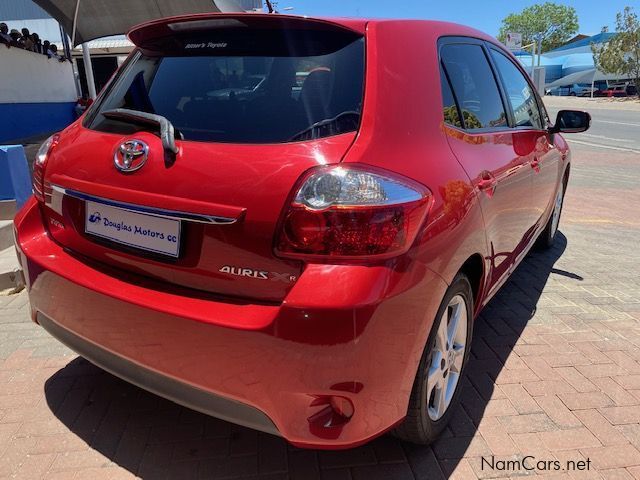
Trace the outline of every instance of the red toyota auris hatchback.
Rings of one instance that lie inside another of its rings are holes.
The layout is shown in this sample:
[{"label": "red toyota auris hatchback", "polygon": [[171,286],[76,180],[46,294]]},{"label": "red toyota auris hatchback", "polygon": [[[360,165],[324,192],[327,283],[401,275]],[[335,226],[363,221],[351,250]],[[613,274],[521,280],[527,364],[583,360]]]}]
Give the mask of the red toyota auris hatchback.
[{"label": "red toyota auris hatchback", "polygon": [[581,132],[590,126],[586,112],[562,111],[551,125],[541,100],[519,63],[495,40],[475,30],[447,23],[420,21],[327,20],[264,14],[207,14],[154,21],[132,29],[129,37],[138,46],[84,117],[43,144],[34,165],[34,196],[15,218],[16,245],[25,274],[34,320],[59,340],[102,368],[150,391],[207,414],[281,436],[299,447],[350,448],[392,429],[401,437],[421,444],[434,440],[452,415],[469,352],[474,319],[535,243],[550,247],[556,234],[570,167],[569,149],[559,132]]}]

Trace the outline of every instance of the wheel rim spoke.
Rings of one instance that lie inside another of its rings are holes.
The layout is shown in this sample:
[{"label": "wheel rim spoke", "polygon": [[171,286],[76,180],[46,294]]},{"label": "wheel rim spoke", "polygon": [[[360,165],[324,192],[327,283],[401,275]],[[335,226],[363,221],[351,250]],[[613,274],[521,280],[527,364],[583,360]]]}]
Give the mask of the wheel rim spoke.
[{"label": "wheel rim spoke", "polygon": [[439,377],[433,385],[432,389],[428,393],[429,402],[427,406],[428,408],[429,416],[434,419],[442,416],[446,410],[446,382],[441,373],[439,371]]},{"label": "wheel rim spoke", "polygon": [[459,321],[460,319],[459,304],[449,307],[450,312],[449,324],[447,330],[447,339],[449,348],[453,344],[458,327]]},{"label": "wheel rim spoke", "polygon": [[429,396],[430,390],[436,386],[442,375],[441,372],[439,361],[437,365],[432,364],[431,368],[429,370],[427,378],[428,385],[430,386],[427,393]]},{"label": "wheel rim spoke", "polygon": [[437,397],[435,403],[436,410],[436,414],[440,417],[443,415],[446,410],[447,404],[446,390],[447,390],[445,381],[441,381],[441,383],[436,393]]},{"label": "wheel rim spoke", "polygon": [[464,355],[464,346],[460,346],[456,348],[454,345],[454,360],[451,366],[451,370],[459,374],[462,370]]},{"label": "wheel rim spoke", "polygon": [[561,184],[557,193],[554,206],[554,210],[552,216],[552,233],[555,234],[559,225],[560,213],[562,208],[563,190],[563,185]]},{"label": "wheel rim spoke", "polygon": [[442,383],[442,375],[439,364],[438,366],[433,366],[429,371],[427,379],[427,405],[430,416],[433,416],[433,412],[437,411],[438,399],[438,392],[441,387]]},{"label": "wheel rim spoke", "polygon": [[445,353],[447,348],[448,334],[447,330],[448,320],[448,315],[449,309],[447,308],[440,321],[440,322],[436,338],[436,348],[441,352]]}]

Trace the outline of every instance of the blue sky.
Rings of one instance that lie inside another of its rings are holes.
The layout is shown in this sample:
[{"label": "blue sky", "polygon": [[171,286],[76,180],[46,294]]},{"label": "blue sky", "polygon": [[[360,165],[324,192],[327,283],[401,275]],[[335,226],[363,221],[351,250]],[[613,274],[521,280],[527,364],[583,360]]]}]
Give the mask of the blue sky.
[{"label": "blue sky", "polygon": [[[302,15],[323,16],[351,16],[401,18],[419,18],[451,21],[471,26],[496,36],[503,17],[513,12],[518,12],[527,6],[545,1],[512,0],[508,1],[480,0],[446,0],[438,2],[431,0],[278,0],[279,8],[294,7],[293,13]],[[559,3],[572,6],[577,9],[580,25],[579,33],[588,34],[599,33],[603,25],[608,25],[613,32],[616,13],[623,10],[625,6],[635,4],[637,0],[580,0],[578,1],[556,1]],[[636,8],[636,12],[640,14],[640,8]]]}]

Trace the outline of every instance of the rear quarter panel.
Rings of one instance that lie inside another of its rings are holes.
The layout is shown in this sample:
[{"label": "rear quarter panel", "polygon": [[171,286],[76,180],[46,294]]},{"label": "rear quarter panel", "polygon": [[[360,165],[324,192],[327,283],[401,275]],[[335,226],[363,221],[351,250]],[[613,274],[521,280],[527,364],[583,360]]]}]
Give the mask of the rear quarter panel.
[{"label": "rear quarter panel", "polygon": [[379,166],[416,180],[429,188],[433,195],[433,204],[425,225],[409,255],[412,261],[420,262],[450,283],[466,260],[475,253],[487,258],[487,247],[482,216],[474,187],[449,147],[444,131],[437,41],[440,37],[450,35],[470,35],[486,37],[479,32],[452,24],[437,22],[409,21],[370,22],[367,31],[367,70],[363,117],[360,131],[353,146],[346,156],[345,162],[359,162]]},{"label": "rear quarter panel", "polygon": [[[421,232],[408,254],[387,263],[394,273],[412,272],[410,281],[414,286],[401,302],[385,302],[384,307],[409,316],[403,321],[393,321],[397,328],[403,328],[414,333],[403,337],[404,388],[409,391],[435,317],[438,306],[444,296],[444,289],[437,291],[428,287],[427,279],[434,274],[441,278],[444,286],[450,284],[468,257],[478,254],[484,259],[488,258],[483,219],[474,187],[449,147],[444,131],[437,40],[441,35],[460,34],[458,30],[451,32],[446,24],[414,21],[408,22],[384,21],[368,23],[367,32],[367,68],[363,115],[359,134],[343,161],[375,165],[408,177],[425,185],[433,195],[432,206]],[[476,305],[482,305],[482,293],[478,294]],[[355,338],[355,344],[367,338]],[[477,291],[482,292],[483,280]],[[421,271],[422,279],[414,274]]]}]

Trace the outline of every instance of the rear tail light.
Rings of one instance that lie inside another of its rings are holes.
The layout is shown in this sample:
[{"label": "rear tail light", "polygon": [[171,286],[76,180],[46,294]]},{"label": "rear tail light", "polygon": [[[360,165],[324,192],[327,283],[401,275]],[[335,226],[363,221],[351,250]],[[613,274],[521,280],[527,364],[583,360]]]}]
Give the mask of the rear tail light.
[{"label": "rear tail light", "polygon": [[428,211],[431,195],[425,187],[410,180],[376,168],[354,165],[315,168],[306,173],[299,183],[292,202],[284,213],[276,244],[276,252],[279,256],[327,262],[342,261],[363,261],[387,259],[405,253],[413,243]]},{"label": "rear tail light", "polygon": [[50,195],[51,192],[47,192],[48,189],[45,189],[44,175],[47,161],[50,154],[57,145],[59,140],[59,134],[54,134],[43,143],[37,153],[34,164],[33,170],[33,187],[34,195],[38,201],[45,202],[45,195]]}]

